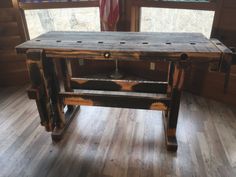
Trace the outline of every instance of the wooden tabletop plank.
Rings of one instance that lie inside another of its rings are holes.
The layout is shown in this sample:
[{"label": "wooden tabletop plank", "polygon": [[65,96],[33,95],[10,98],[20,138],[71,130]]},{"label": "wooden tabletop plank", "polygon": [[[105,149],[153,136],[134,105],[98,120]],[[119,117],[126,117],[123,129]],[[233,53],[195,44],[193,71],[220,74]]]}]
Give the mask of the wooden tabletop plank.
[{"label": "wooden tabletop plank", "polygon": [[168,54],[175,53],[179,53],[194,54],[194,56],[198,57],[209,58],[216,58],[221,55],[222,51],[213,43],[203,35],[200,33],[177,33],[135,32],[49,32],[36,38],[26,42],[16,47],[17,53],[24,53],[28,49],[33,49],[37,48],[44,49],[46,53],[50,55],[50,53],[56,55],[55,52],[63,52],[64,54],[70,52],[74,52],[74,54],[78,55],[78,52],[86,52],[93,51],[102,52],[107,51],[116,52],[133,53],[137,52],[147,55],[147,53],[156,53],[158,56],[158,53],[166,54],[161,56],[169,56]]}]

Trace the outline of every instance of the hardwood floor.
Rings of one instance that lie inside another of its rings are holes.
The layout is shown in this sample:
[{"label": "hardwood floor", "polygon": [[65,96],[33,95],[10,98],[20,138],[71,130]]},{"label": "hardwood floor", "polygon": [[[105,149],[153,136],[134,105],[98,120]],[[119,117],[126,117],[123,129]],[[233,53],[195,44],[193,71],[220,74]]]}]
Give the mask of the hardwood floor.
[{"label": "hardwood floor", "polygon": [[77,117],[73,121],[68,130],[63,140],[57,144],[52,144],[50,133],[45,132],[43,127],[40,126],[36,105],[33,101],[28,100],[25,92],[25,88],[6,88],[0,90],[0,177],[75,177],[79,176],[84,177],[136,177],[140,176],[147,177],[170,177],[174,176],[185,177],[236,177],[236,109],[220,103],[185,93],[182,98],[177,135],[179,146],[177,153],[171,153],[166,151],[163,131],[163,125],[161,112],[155,111],[137,110],[113,108],[89,107],[82,107]]}]

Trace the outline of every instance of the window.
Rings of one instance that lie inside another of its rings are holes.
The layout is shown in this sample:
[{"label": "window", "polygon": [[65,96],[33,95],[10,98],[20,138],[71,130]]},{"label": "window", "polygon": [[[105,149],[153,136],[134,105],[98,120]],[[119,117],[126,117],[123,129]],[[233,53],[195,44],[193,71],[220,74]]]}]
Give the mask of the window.
[{"label": "window", "polygon": [[99,8],[97,7],[91,7],[87,8],[77,8],[55,9],[51,9],[29,10],[25,10],[25,14],[29,33],[31,39],[36,37],[46,32],[51,31],[100,31],[100,23]]},{"label": "window", "polygon": [[203,33],[206,37],[210,38],[213,23],[214,15],[214,11],[196,10],[171,9],[163,8],[156,8],[142,7],[141,10],[141,16],[140,31],[147,32],[196,32]]}]

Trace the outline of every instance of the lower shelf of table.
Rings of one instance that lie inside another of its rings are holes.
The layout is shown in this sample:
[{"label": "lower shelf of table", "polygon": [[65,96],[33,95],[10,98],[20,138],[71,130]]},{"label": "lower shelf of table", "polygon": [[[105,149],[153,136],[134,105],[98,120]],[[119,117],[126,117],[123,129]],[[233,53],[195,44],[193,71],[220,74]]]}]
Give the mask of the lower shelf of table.
[{"label": "lower shelf of table", "polygon": [[74,92],[61,92],[59,95],[60,100],[66,105],[75,105],[96,106],[113,107],[128,108],[139,109],[160,110],[167,110],[170,104],[170,98],[165,94],[136,93],[132,92],[123,92],[109,91],[87,90],[77,90]]}]

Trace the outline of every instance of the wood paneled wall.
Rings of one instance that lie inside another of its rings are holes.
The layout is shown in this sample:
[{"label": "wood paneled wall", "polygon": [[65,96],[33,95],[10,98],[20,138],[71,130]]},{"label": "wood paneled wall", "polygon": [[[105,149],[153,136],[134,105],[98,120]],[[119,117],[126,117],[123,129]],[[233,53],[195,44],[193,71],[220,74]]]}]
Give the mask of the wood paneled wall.
[{"label": "wood paneled wall", "polygon": [[12,7],[12,1],[8,0],[1,0],[0,3],[0,7],[3,8],[7,8]]},{"label": "wood paneled wall", "polygon": [[[228,90],[226,94],[223,91],[223,87],[225,79],[225,74],[217,72],[209,72],[205,69],[204,71],[197,66],[192,70],[192,80],[190,80],[191,85],[188,90],[203,96],[215,99],[229,104],[236,105],[236,66],[232,66],[231,71]],[[218,7],[216,10],[216,12],[212,32],[212,37],[217,38],[223,42],[223,43],[229,47],[236,47],[236,0],[218,0]]]},{"label": "wood paneled wall", "polygon": [[17,45],[23,42],[26,38],[23,31],[19,13],[19,11],[13,7],[12,1],[8,0],[1,0],[0,3],[0,86],[19,85],[24,84],[28,82],[28,75],[25,62],[25,56],[23,55],[17,55],[14,48]]},{"label": "wood paneled wall", "polygon": [[[215,31],[213,31],[213,37],[217,37],[223,41],[227,46],[230,46],[236,48],[236,1],[234,0],[224,0],[223,3],[222,7],[219,11],[220,15],[219,14],[218,26],[215,26]],[[231,72],[233,75],[236,74],[236,66],[234,66],[231,68]]]}]

